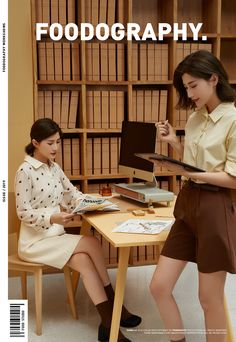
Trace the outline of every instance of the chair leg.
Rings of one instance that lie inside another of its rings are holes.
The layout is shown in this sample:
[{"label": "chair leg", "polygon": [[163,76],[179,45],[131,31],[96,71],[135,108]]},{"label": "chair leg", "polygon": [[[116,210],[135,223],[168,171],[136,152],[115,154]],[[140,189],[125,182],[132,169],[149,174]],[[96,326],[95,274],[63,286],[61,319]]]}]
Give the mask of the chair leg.
[{"label": "chair leg", "polygon": [[22,295],[22,299],[27,299],[27,272],[22,272],[21,277],[21,287]]},{"label": "chair leg", "polygon": [[42,335],[42,269],[38,269],[34,272],[35,282],[35,303],[36,321],[36,334],[38,335]]},{"label": "chair leg", "polygon": [[68,298],[72,314],[73,318],[76,319],[78,318],[77,310],[76,309],[74,293],[72,284],[70,267],[66,266],[63,268],[65,280],[67,290]]},{"label": "chair leg", "polygon": [[224,297],[224,304],[226,315],[227,329],[226,342],[233,342],[236,340],[234,340],[232,324],[231,323],[231,319],[229,313],[226,297]]}]

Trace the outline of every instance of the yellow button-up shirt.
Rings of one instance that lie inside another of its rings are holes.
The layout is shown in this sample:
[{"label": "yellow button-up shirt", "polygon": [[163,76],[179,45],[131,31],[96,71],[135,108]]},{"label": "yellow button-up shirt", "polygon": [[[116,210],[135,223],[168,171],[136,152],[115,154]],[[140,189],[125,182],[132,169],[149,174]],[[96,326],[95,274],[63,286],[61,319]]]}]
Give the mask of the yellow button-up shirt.
[{"label": "yellow button-up shirt", "polygon": [[215,172],[224,171],[231,175],[236,177],[236,109],[233,103],[220,103],[209,115],[205,106],[199,110],[192,113],[189,118],[185,130],[184,162],[205,170],[209,172]]}]

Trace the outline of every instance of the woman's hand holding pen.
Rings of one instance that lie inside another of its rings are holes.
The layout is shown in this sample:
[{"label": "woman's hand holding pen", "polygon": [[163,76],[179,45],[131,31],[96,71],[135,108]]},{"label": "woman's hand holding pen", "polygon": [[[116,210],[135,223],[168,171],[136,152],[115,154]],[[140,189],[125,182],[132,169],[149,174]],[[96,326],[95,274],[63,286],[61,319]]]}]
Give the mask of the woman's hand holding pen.
[{"label": "woman's hand holding pen", "polygon": [[166,122],[158,122],[156,123],[156,127],[158,130],[159,136],[161,141],[169,143],[172,147],[177,153],[181,160],[183,157],[183,146],[176,135],[174,128],[169,124],[168,120],[164,121]]},{"label": "woman's hand holding pen", "polygon": [[175,131],[171,125],[169,123],[167,119],[165,122],[158,122],[157,121],[156,126],[159,132],[160,139],[163,141],[170,143],[175,143],[178,141],[177,137],[175,133]]},{"label": "woman's hand holding pen", "polygon": [[50,219],[50,223],[52,224],[54,223],[62,225],[64,225],[72,220],[76,214],[72,213],[60,212],[61,213],[56,213],[52,215],[51,215]]}]

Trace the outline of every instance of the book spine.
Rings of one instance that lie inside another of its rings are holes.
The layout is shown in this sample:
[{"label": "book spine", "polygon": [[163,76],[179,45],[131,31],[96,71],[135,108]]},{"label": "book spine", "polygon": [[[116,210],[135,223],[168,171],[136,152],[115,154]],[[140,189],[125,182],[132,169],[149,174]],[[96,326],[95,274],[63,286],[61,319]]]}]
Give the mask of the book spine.
[{"label": "book spine", "polygon": [[154,76],[155,70],[154,66],[155,64],[154,46],[154,44],[148,44],[147,47],[148,48],[147,51],[148,57],[147,70],[148,68],[147,73],[148,77],[147,77],[149,81],[154,81],[155,79],[155,74]]},{"label": "book spine", "polygon": [[92,138],[88,138],[87,141],[86,147],[87,167],[87,173],[88,175],[92,175],[93,165],[93,143]]},{"label": "book spine", "polygon": [[72,174],[75,175],[79,175],[81,174],[80,167],[80,142],[79,138],[73,138],[72,141]]},{"label": "book spine", "polygon": [[108,71],[108,77],[109,81],[116,81],[116,55],[115,51],[116,45],[113,43],[109,43],[108,46]]},{"label": "book spine", "polygon": [[93,43],[92,46],[92,79],[95,81],[99,81],[100,79],[100,62],[99,43]]},{"label": "book spine", "polygon": [[102,138],[102,142],[101,140],[102,146],[102,174],[104,175],[109,174],[109,138]]},{"label": "book spine", "polygon": [[80,60],[79,47],[79,43],[73,43],[71,44],[71,48],[72,66],[72,80],[80,80]]},{"label": "book spine", "polygon": [[[59,21],[59,7],[58,0],[51,0],[51,24],[54,23],[58,23]],[[39,22],[41,22],[40,20]]]},{"label": "book spine", "polygon": [[55,66],[55,80],[62,80],[62,44],[60,43],[54,43],[54,48]]},{"label": "book spine", "polygon": [[118,43],[117,44],[117,77],[117,81],[124,81],[125,79],[125,65],[124,44]]},{"label": "book spine", "polygon": [[71,174],[71,143],[71,139],[66,139],[68,138],[64,139],[63,140],[63,161],[64,171],[67,176],[70,176]]},{"label": "book spine", "polygon": [[61,122],[60,124],[61,128],[68,128],[68,124],[69,110],[69,97],[70,95],[69,91],[62,91],[61,109]]},{"label": "book spine", "polygon": [[87,123],[87,128],[94,128],[94,106],[93,101],[94,103],[94,98],[93,91],[90,91],[90,90],[86,92],[86,105]]},{"label": "book spine", "polygon": [[47,70],[46,65],[47,67],[46,60],[46,43],[44,42],[39,42],[38,45],[38,63],[39,67],[38,72],[38,76],[39,80],[46,80],[47,78]]},{"label": "book spine", "polygon": [[78,109],[78,105],[79,95],[78,91],[71,91],[70,103],[69,112],[69,117],[68,128],[76,128],[76,124]]},{"label": "book spine", "polygon": [[102,128],[109,128],[109,110],[108,95],[108,91],[101,91],[101,113],[102,119],[101,124]]},{"label": "book spine", "polygon": [[138,45],[137,43],[133,43],[132,46],[132,77],[133,81],[137,81],[139,77],[138,76]]},{"label": "book spine", "polygon": [[94,128],[101,128],[101,120],[102,122],[101,113],[101,92],[99,91],[94,91],[94,109]]},{"label": "book spine", "polygon": [[110,115],[109,126],[111,128],[116,128],[116,124],[117,110],[118,110],[117,105],[117,96],[116,91],[109,91],[109,111]]},{"label": "book spine", "polygon": [[54,68],[54,54],[53,43],[51,42],[46,42],[46,54],[47,72],[47,80],[53,80],[55,79]]},{"label": "book spine", "polygon": [[59,125],[60,125],[61,119],[61,91],[53,91],[53,120]]},{"label": "book spine", "polygon": [[92,64],[93,59],[92,52],[92,45],[91,43],[87,43],[86,46],[86,68],[87,80],[89,81],[93,80],[93,70],[92,66],[93,62]]},{"label": "book spine", "polygon": [[70,43],[63,43],[63,80],[69,80],[71,79],[70,70]]},{"label": "book spine", "polygon": [[124,92],[122,91],[118,91],[116,92],[117,96],[117,122],[116,127],[121,130],[122,122],[124,119]]},{"label": "book spine", "polygon": [[44,101],[44,91],[38,91],[38,107],[36,115],[35,120],[42,118],[44,118],[45,114],[44,116],[44,106],[45,108]]},{"label": "book spine", "polygon": [[94,138],[93,141],[93,166],[94,164],[93,173],[95,175],[100,175],[101,173],[101,167],[102,169],[101,160],[101,138]]},{"label": "book spine", "polygon": [[52,91],[48,91],[50,90],[44,92],[45,100],[45,107],[44,114],[45,112],[45,117],[50,118],[52,119],[53,115],[52,100]]},{"label": "book spine", "polygon": [[98,25],[99,15],[99,0],[92,0],[91,5],[91,22],[93,26],[97,26]]},{"label": "book spine", "polygon": [[139,61],[140,79],[142,81],[146,81],[147,79],[147,45],[144,43],[139,45]]},{"label": "book spine", "polygon": [[144,102],[144,121],[147,122],[151,122],[152,120],[152,113],[151,109],[152,110],[151,106],[152,102],[152,95],[151,90],[147,90],[145,91]]},{"label": "book spine", "polygon": [[101,63],[101,81],[108,81],[108,48],[107,43],[101,43],[100,45]]},{"label": "book spine", "polygon": [[[62,0],[59,0],[59,21],[62,26],[65,26],[67,23],[66,13],[67,13],[66,5],[66,1]],[[47,2],[49,2],[48,0]]]}]

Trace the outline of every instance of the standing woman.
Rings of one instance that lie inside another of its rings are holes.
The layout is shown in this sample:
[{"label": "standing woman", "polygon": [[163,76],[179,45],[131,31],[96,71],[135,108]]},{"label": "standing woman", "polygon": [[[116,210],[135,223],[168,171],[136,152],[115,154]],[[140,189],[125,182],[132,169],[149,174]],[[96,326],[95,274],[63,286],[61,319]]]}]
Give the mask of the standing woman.
[{"label": "standing woman", "polygon": [[[162,251],[161,256],[150,285],[151,292],[156,302],[166,329],[173,332],[169,336],[171,341],[185,341],[183,323],[176,303],[172,293],[177,281],[188,261],[195,262],[198,268],[199,284],[199,300],[204,312],[206,335],[207,342],[225,342],[225,334],[222,334],[222,330],[226,330],[226,316],[224,308],[224,289],[227,272],[236,273],[236,208],[231,196],[231,189],[236,189],[236,109],[234,105],[235,93],[229,84],[227,75],[221,63],[213,54],[201,50],[187,56],[177,67],[174,74],[174,84],[179,97],[178,106],[185,109],[194,108],[194,112],[190,116],[185,127],[185,142],[183,147],[176,136],[175,132],[169,123],[157,123],[161,139],[169,143],[185,162],[205,170],[207,172],[185,172],[182,168],[165,162],[163,166],[177,174],[181,174],[185,180],[184,184],[178,196],[174,211],[175,220]],[[212,328],[215,334],[208,334]]]},{"label": "standing woman", "polygon": [[[106,268],[100,243],[95,237],[66,234],[63,226],[75,216],[71,212],[74,208],[75,203],[85,196],[72,185],[58,164],[54,162],[62,134],[60,127],[51,119],[45,118],[36,121],[30,131],[31,141],[25,148],[27,155],[16,173],[15,184],[17,214],[21,222],[18,253],[20,258],[26,261],[46,264],[60,269],[67,265],[81,274],[87,292],[97,309],[101,317],[101,322],[98,332],[98,340],[104,342],[109,340],[114,294]],[[123,306],[120,325],[126,327],[133,327],[140,324],[141,318],[130,313]],[[123,342],[130,342],[120,331],[118,341]],[[61,212],[61,206],[67,211]]]}]

